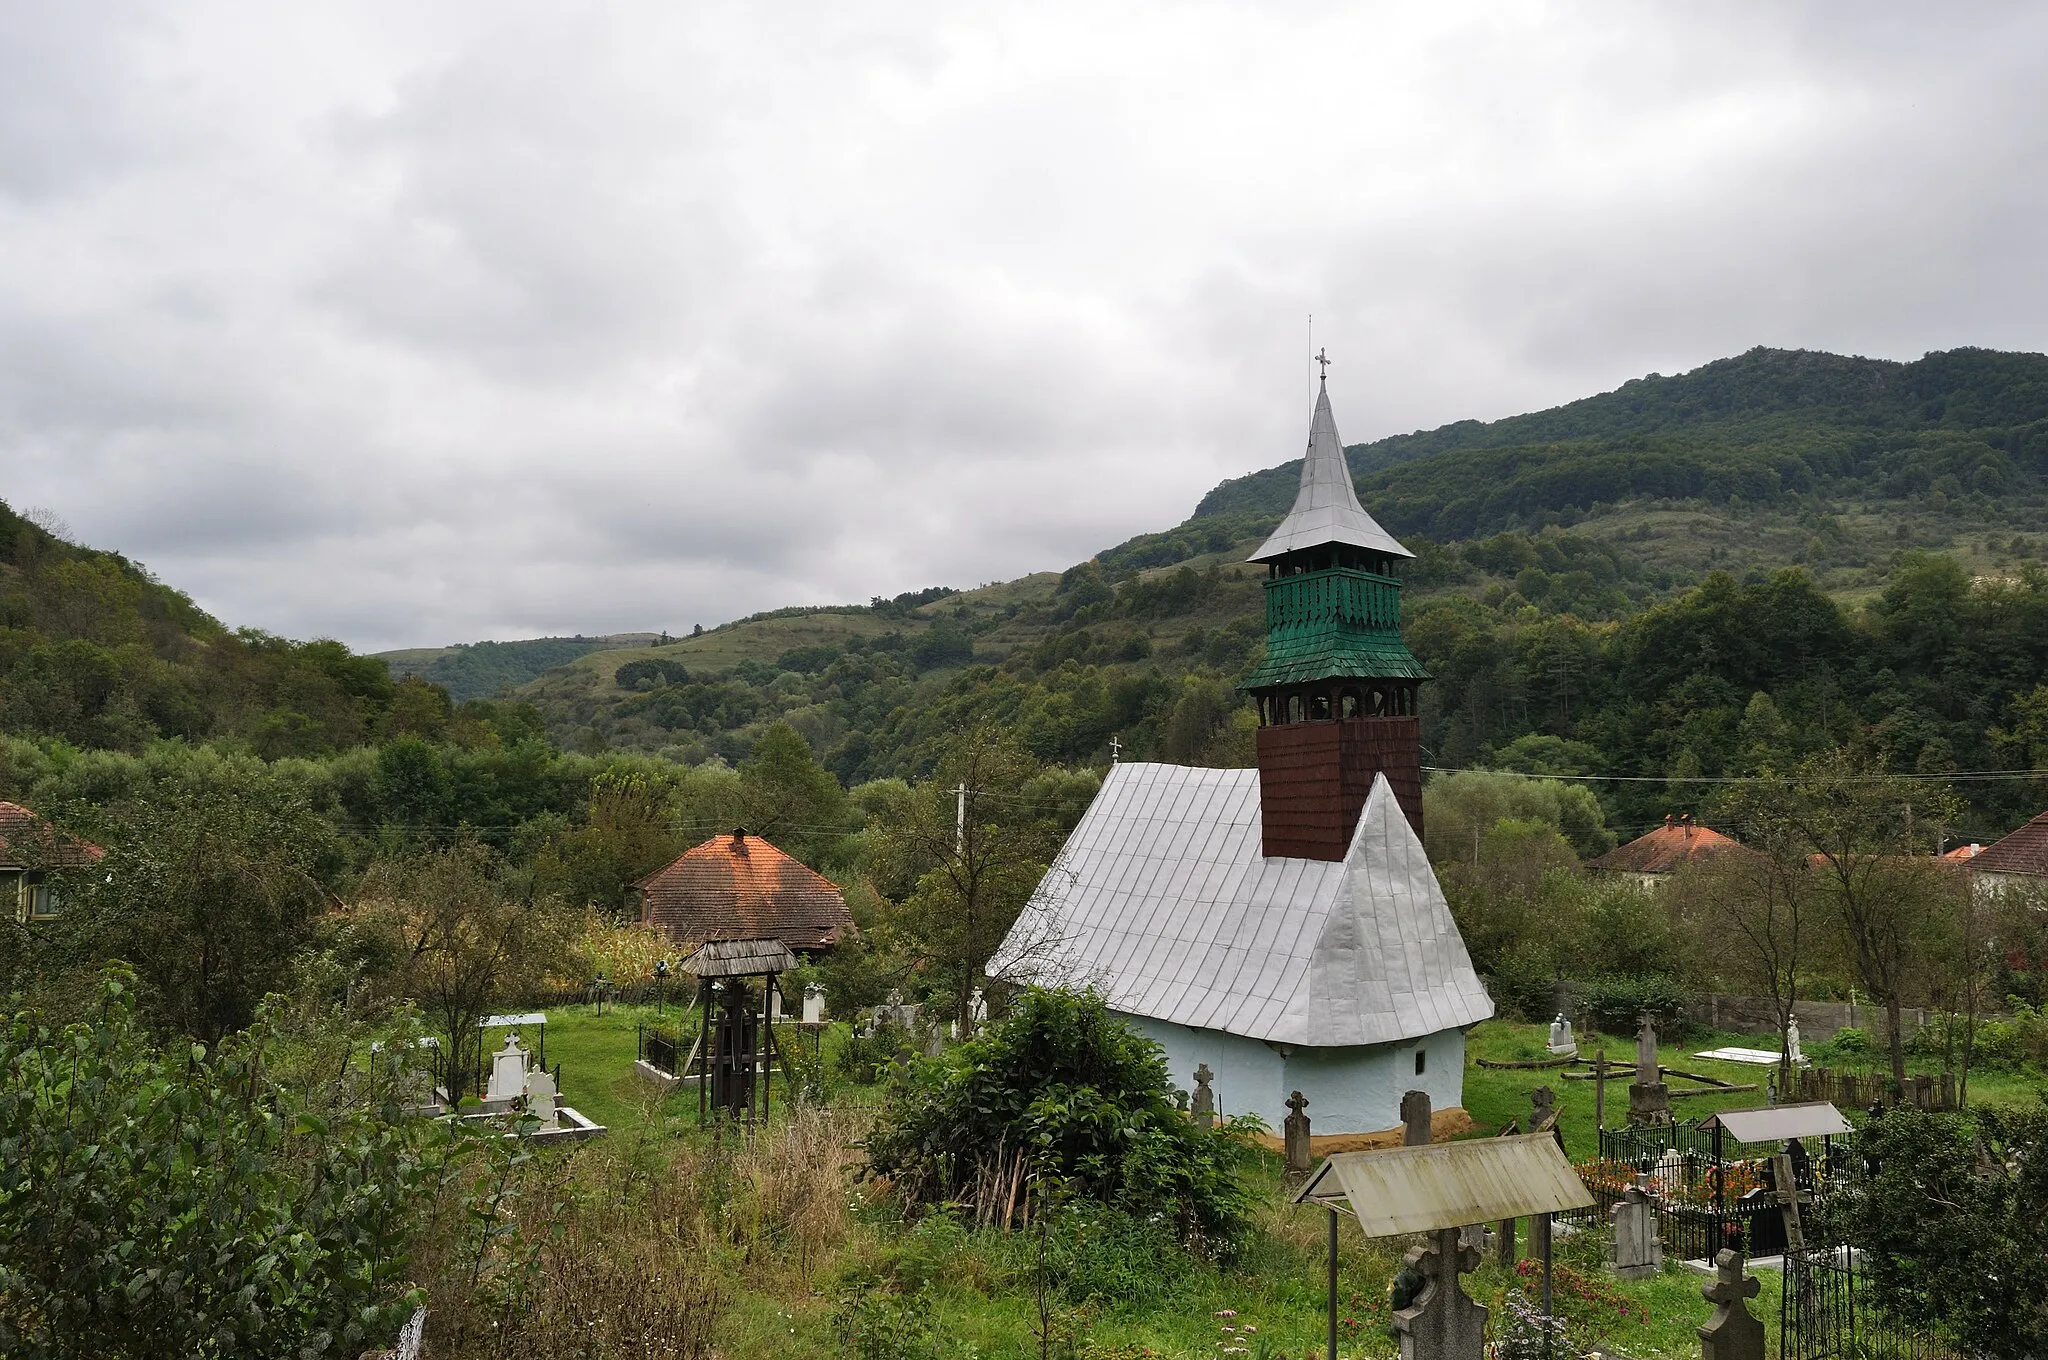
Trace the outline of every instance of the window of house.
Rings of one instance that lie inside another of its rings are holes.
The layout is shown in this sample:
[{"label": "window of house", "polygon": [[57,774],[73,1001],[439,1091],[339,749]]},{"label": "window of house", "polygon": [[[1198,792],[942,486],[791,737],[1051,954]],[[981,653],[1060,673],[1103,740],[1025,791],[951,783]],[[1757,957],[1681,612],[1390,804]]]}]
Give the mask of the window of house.
[{"label": "window of house", "polygon": [[45,883],[28,883],[24,888],[26,899],[26,914],[29,920],[44,920],[54,918],[58,913],[58,904],[56,895],[52,887]]},{"label": "window of house", "polygon": [[1417,1050],[1415,1054],[1414,1071],[1417,1076],[1425,1074],[1427,1054],[1425,1050]]}]

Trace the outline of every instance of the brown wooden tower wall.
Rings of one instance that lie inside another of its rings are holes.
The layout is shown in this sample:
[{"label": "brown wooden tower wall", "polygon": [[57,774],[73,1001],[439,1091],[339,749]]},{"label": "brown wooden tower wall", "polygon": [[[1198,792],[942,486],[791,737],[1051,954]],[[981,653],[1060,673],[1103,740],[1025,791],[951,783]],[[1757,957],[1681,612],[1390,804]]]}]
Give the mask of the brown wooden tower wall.
[{"label": "brown wooden tower wall", "polygon": [[1419,720],[1413,716],[1356,718],[1283,724],[1258,728],[1256,736],[1260,775],[1263,854],[1269,857],[1292,857],[1334,861],[1343,859],[1376,774],[1384,773],[1401,808],[1419,837],[1423,826]]}]

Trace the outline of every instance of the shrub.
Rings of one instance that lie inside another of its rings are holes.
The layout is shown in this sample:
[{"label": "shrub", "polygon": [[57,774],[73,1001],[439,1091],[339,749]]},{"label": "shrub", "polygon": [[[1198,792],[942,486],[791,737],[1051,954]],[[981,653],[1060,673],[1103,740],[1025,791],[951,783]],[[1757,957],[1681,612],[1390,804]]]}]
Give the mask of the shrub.
[{"label": "shrub", "polygon": [[135,1018],[133,976],[114,969],[103,978],[98,1017],[55,1033],[33,1013],[16,1014],[0,1034],[0,1352],[15,1357],[90,1355],[354,1354],[391,1336],[418,1300],[407,1288],[406,1212],[422,1179],[411,1124],[399,1116],[395,1081],[365,1088],[352,1106],[317,1114],[268,1079],[253,1036],[239,1036],[214,1052],[196,1045],[159,1050]]},{"label": "shrub", "polygon": [[890,1180],[910,1204],[970,1206],[984,1221],[1011,1222],[1016,1186],[1058,1186],[1069,1202],[1088,1200],[1143,1216],[1163,1212],[1176,1238],[1232,1249],[1245,1226],[1251,1195],[1237,1174],[1244,1151],[1243,1127],[1201,1130],[1176,1108],[1160,1049],[1115,1018],[1096,994],[1033,990],[1018,998],[1009,1016],[939,1058],[915,1063],[907,1080],[891,1089],[868,1141],[870,1167]]},{"label": "shrub", "polygon": [[1691,995],[1673,980],[1655,974],[1594,979],[1580,985],[1578,996],[1583,1011],[1601,1032],[1620,1035],[1633,1034],[1638,1027],[1640,1015],[1650,1013],[1660,1035],[1670,1037],[1683,1033],[1688,1026],[1684,1012]]},{"label": "shrub", "polygon": [[856,1032],[849,1034],[836,1055],[837,1070],[849,1080],[862,1085],[872,1085],[879,1081],[907,1040],[904,1029],[893,1024],[879,1024],[866,1036]]}]

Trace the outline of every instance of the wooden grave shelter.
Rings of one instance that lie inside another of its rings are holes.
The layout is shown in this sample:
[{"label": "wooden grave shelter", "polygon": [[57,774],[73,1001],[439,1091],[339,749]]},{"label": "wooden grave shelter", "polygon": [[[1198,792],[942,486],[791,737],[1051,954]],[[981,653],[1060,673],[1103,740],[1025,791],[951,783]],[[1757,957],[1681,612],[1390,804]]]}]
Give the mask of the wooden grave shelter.
[{"label": "wooden grave shelter", "polygon": [[[799,966],[796,956],[778,939],[745,939],[707,942],[680,965],[698,979],[698,1003],[701,1015],[700,1033],[678,1077],[686,1080],[695,1075],[699,1098],[700,1124],[715,1114],[752,1123],[767,1118],[772,1068],[778,1055],[773,1026],[774,997],[778,976]],[[763,979],[756,1012],[750,979]]]}]

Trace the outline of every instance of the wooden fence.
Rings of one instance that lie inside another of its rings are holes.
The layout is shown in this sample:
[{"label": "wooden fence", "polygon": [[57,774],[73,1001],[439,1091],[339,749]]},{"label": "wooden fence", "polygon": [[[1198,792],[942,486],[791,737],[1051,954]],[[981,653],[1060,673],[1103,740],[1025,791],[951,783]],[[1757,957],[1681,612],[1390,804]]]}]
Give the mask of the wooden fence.
[{"label": "wooden fence", "polygon": [[1927,1074],[1909,1075],[1903,1088],[1895,1094],[1889,1074],[1839,1071],[1823,1067],[1813,1067],[1797,1070],[1790,1090],[1784,1098],[1787,1102],[1828,1101],[1840,1107],[1867,1109],[1874,1105],[1908,1105],[1925,1111],[1957,1109],[1955,1074],[1946,1071],[1938,1077]]}]

